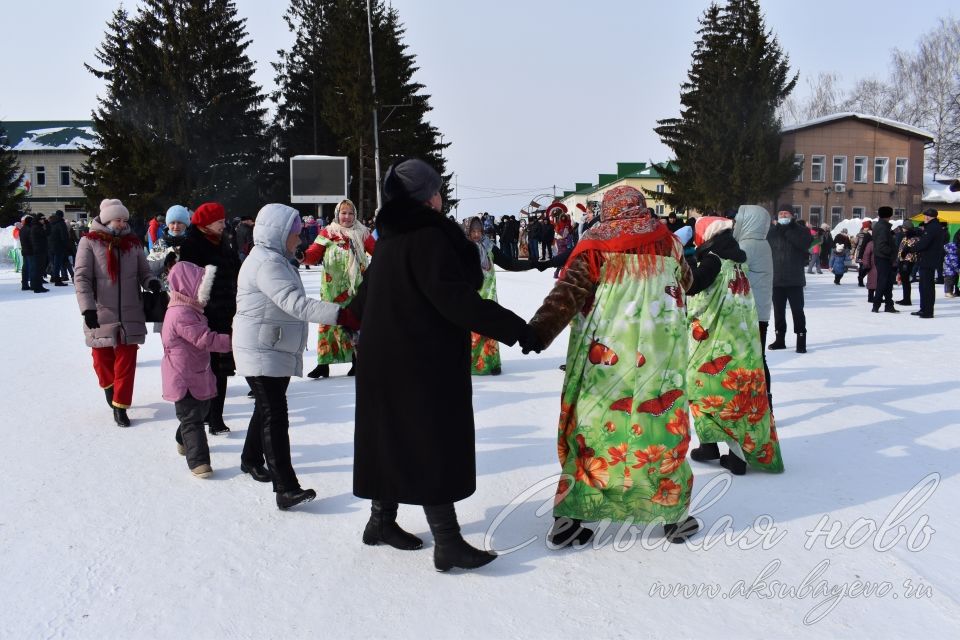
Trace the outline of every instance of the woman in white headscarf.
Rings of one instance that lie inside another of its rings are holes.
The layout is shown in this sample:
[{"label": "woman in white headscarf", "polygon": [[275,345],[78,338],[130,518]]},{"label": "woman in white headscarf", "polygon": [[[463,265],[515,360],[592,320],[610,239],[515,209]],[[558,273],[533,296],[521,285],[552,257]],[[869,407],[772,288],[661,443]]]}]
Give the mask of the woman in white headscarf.
[{"label": "woman in white headscarf", "polygon": [[[359,288],[374,249],[375,241],[367,228],[357,220],[357,210],[352,201],[346,199],[337,204],[333,222],[322,229],[305,254],[304,264],[314,265],[322,262],[324,275],[321,281],[321,299],[345,307],[350,303]],[[355,346],[353,336],[339,326],[320,325],[318,331],[317,358],[318,366],[307,375],[313,379],[329,377],[329,364],[355,362]],[[355,375],[352,366],[347,375]]]}]

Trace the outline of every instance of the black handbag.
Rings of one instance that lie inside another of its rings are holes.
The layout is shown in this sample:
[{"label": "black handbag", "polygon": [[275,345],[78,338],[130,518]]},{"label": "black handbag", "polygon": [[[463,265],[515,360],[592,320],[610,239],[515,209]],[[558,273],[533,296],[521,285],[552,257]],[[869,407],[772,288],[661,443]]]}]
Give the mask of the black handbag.
[{"label": "black handbag", "polygon": [[162,323],[169,303],[169,297],[168,293],[164,292],[155,293],[146,289],[142,294],[143,308],[146,322]]}]

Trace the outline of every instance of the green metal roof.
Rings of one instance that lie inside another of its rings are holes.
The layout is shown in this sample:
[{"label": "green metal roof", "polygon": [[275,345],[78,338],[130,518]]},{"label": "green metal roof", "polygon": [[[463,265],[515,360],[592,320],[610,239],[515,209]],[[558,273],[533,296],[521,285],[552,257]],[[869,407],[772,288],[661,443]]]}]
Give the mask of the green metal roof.
[{"label": "green metal roof", "polygon": [[24,151],[51,150],[71,150],[79,148],[73,141],[80,139],[87,145],[94,146],[93,121],[70,121],[4,121],[0,123],[6,131],[6,145],[15,150]]}]

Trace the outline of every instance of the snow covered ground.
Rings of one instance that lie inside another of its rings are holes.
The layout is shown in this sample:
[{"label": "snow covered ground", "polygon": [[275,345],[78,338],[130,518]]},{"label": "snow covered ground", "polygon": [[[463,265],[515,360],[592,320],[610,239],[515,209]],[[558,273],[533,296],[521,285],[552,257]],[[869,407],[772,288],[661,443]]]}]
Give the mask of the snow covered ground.
[{"label": "snow covered ground", "polygon": [[[225,418],[234,431],[228,438],[211,438],[213,479],[195,480],[174,448],[174,406],[160,399],[160,340],[152,334],[140,354],[131,429],[115,428],[95,379],[71,286],[40,295],[19,291],[19,275],[0,271],[0,333],[3,337],[3,458],[0,509],[0,638],[588,638],[954,637],[960,627],[960,477],[960,417],[957,412],[960,300],[938,300],[934,320],[871,313],[852,273],[836,288],[829,274],[807,277],[808,354],[770,353],[775,408],[787,472],[777,477],[754,473],[732,479],[715,466],[693,463],[701,503],[707,486],[717,501],[698,512],[708,531],[685,545],[666,545],[655,535],[642,542],[609,528],[599,549],[549,551],[544,544],[557,464],[555,436],[565,338],[540,355],[523,357],[517,348],[504,350],[504,376],[474,380],[479,491],[457,506],[467,539],[503,550],[536,540],[473,573],[438,574],[432,568],[429,530],[419,508],[401,507],[400,523],[428,541],[419,553],[366,547],[359,541],[369,505],[351,496],[353,382],[340,364],[327,381],[296,380],[290,388],[293,460],[303,486],[317,489],[319,500],[291,512],[277,511],[270,488],[239,473],[239,452],[252,405],[242,379],[231,380]],[[501,302],[528,318],[551,285],[550,273],[498,274]],[[319,270],[303,273],[310,292],[317,294]],[[902,504],[915,487],[912,510]]]}]

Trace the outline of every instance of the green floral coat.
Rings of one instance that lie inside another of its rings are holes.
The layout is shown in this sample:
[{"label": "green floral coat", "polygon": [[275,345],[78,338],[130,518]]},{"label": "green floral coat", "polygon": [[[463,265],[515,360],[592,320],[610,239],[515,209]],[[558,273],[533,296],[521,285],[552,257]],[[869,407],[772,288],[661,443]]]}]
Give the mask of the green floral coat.
[{"label": "green floral coat", "polygon": [[682,521],[687,514],[693,478],[686,456],[690,435],[685,381],[687,368],[686,314],[681,287],[682,250],[676,242],[674,255],[604,254],[593,298],[572,321],[561,404],[558,449],[563,474],[557,490],[554,515],[592,521],[605,519],[649,523],[661,519],[668,524]]},{"label": "green floral coat", "polygon": [[[363,251],[351,246],[349,239],[336,233],[325,227],[317,236],[315,243],[322,246],[323,274],[321,282],[320,296],[323,301],[333,302],[345,308],[351,302],[362,281],[364,273],[369,263],[368,254],[373,252],[373,239],[368,235]],[[318,364],[329,364],[350,362],[354,354],[355,346],[351,333],[336,325],[318,325],[317,360]],[[355,275],[351,277],[349,266],[352,254],[359,263],[359,268]]]},{"label": "green floral coat", "polygon": [[702,443],[735,442],[740,446],[747,462],[752,468],[774,472],[783,472],[783,464],[772,414],[769,406],[762,358],[757,311],[743,265],[728,259],[721,259],[721,271],[711,286],[688,299],[690,324],[688,343],[690,354],[687,377],[690,405],[698,438]]}]

